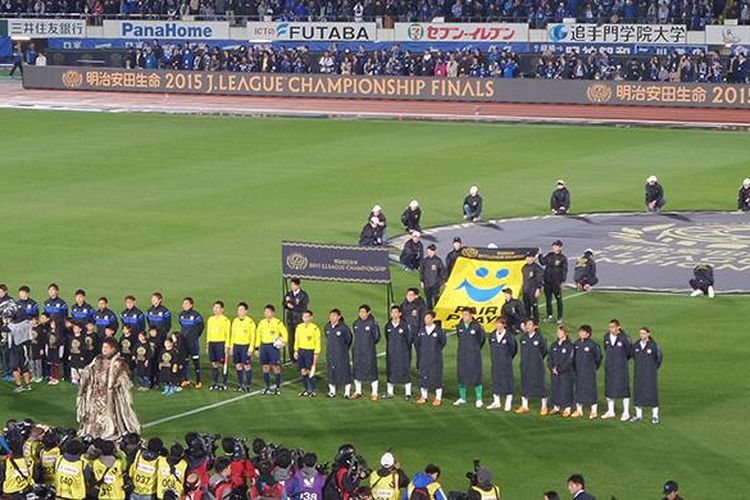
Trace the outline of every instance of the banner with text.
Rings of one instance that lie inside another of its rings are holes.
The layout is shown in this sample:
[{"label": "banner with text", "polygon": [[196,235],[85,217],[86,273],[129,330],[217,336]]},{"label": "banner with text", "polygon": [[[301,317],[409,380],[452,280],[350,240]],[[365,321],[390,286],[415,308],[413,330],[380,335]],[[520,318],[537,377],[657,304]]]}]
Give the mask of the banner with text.
[{"label": "banner with text", "polygon": [[425,42],[459,42],[463,43],[482,42],[494,42],[498,43],[509,42],[527,42],[529,38],[529,26],[525,23],[416,23],[395,23],[394,29],[395,41]]},{"label": "banner with text", "polygon": [[33,89],[59,89],[216,95],[274,96],[337,98],[489,102],[656,106],[750,109],[750,84],[728,84],[565,80],[458,78],[292,74],[210,72],[193,71],[108,69],[55,66],[40,67],[26,66],[23,77],[24,88]]},{"label": "banner with text", "polygon": [[367,42],[376,41],[377,37],[376,23],[316,22],[247,22],[247,35],[249,40],[270,42],[279,41],[316,41],[339,42]]},{"label": "banner with text", "polygon": [[737,26],[708,25],[705,31],[707,45],[723,45],[727,46],[738,45],[750,46],[750,25]]},{"label": "banner with text", "polygon": [[129,20],[125,21],[103,20],[103,36],[107,38],[148,39],[202,40],[229,39],[229,23],[225,21],[151,21]]},{"label": "banner with text", "polygon": [[86,37],[86,22],[82,19],[42,19],[12,18],[8,19],[0,20],[0,23],[5,24],[7,29],[7,35],[13,37],[44,38],[81,37]]},{"label": "banner with text", "polygon": [[282,241],[282,277],[289,279],[293,278],[330,281],[383,284],[389,284],[391,280],[389,265],[389,253],[387,247],[364,247],[347,245]]},{"label": "banner with text", "polygon": [[686,44],[688,31],[686,25],[672,25],[668,24],[660,25],[606,24],[602,25],[590,24],[557,24],[547,24],[547,38],[549,42],[558,43],[600,43],[623,44],[655,45],[676,44]]},{"label": "banner with text", "polygon": [[504,300],[503,289],[511,288],[514,297],[518,298],[522,289],[523,279],[522,268],[525,264],[525,256],[532,249],[524,248],[500,249],[464,248],[461,255],[457,260],[447,281],[443,292],[435,308],[437,318],[443,322],[443,328],[453,329],[460,319],[463,308],[472,306],[475,310],[475,317],[488,330],[493,329],[495,320],[500,316]]}]

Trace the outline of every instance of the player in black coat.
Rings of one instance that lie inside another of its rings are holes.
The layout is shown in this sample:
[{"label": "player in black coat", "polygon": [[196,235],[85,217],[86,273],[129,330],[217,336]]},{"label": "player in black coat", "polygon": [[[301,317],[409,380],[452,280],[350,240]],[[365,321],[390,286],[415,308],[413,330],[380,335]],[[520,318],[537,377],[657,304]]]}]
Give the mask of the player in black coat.
[{"label": "player in black coat", "polygon": [[351,394],[351,387],[352,379],[350,359],[350,350],[353,340],[351,331],[345,322],[339,309],[332,309],[329,315],[329,322],[325,325],[324,329],[326,341],[326,357],[329,386],[329,391],[328,395],[331,399],[336,396],[336,387],[344,385],[344,397],[349,398]]},{"label": "player in black coat", "polygon": [[630,420],[636,422],[642,420],[643,407],[652,407],[652,420],[653,424],[659,424],[659,406],[658,373],[663,361],[661,349],[651,336],[651,330],[647,327],[642,327],[639,332],[640,340],[633,345],[634,373],[633,393],[635,408],[635,416]]},{"label": "player in black coat", "polygon": [[659,212],[666,203],[666,200],[664,196],[664,189],[654,174],[647,179],[645,186],[645,202],[647,211],[652,213]]},{"label": "player in black coat", "polygon": [[549,414],[552,415],[560,413],[562,408],[562,418],[569,418],[572,412],[574,376],[573,371],[574,349],[573,345],[570,341],[568,327],[562,324],[557,327],[556,334],[557,339],[549,347],[549,353],[547,359],[547,365],[550,372],[551,382],[551,400],[553,407]]},{"label": "player in black coat", "polygon": [[558,239],[551,244],[552,250],[544,256],[540,256],[539,260],[540,264],[544,266],[544,289],[546,304],[547,320],[551,322],[553,320],[552,309],[552,297],[554,296],[557,308],[557,322],[563,321],[563,303],[562,292],[563,286],[567,278],[568,268],[568,261],[566,256],[562,252],[563,243]]},{"label": "player in black coat", "polygon": [[591,325],[582,325],[579,329],[579,339],[574,343],[575,397],[576,409],[570,417],[577,418],[583,417],[583,404],[591,405],[589,419],[597,419],[598,407],[597,371],[602,361],[602,354],[599,346],[591,337],[593,331]]},{"label": "player in black coat", "polygon": [[401,215],[401,222],[407,232],[412,233],[410,232],[416,231],[421,232],[421,218],[422,212],[418,202],[416,200],[412,200]]},{"label": "player in black coat", "polygon": [[416,337],[417,348],[421,354],[421,360],[419,371],[420,398],[417,403],[421,405],[426,404],[429,390],[435,390],[435,396],[432,406],[440,406],[442,401],[443,387],[443,351],[447,342],[447,337],[439,324],[435,323],[435,313],[429,310],[423,318],[424,322]]},{"label": "player in black coat", "polygon": [[709,298],[713,298],[715,294],[714,287],[714,274],[713,267],[708,264],[699,264],[693,268],[694,277],[688,281],[693,290],[691,296],[707,295]]},{"label": "player in black coat", "polygon": [[570,194],[566,186],[565,180],[557,180],[556,189],[552,191],[550,202],[550,207],[552,215],[565,215],[569,212],[570,206]]},{"label": "player in black coat", "polygon": [[458,340],[457,361],[457,378],[459,385],[459,399],[454,402],[454,406],[460,406],[467,403],[467,386],[473,386],[475,390],[476,401],[475,405],[478,409],[483,407],[482,362],[482,349],[485,343],[485,329],[473,316],[474,312],[473,308],[465,307],[462,312],[462,317],[456,326],[456,335]]},{"label": "player in black coat", "polygon": [[295,336],[296,328],[302,321],[302,314],[309,309],[309,304],[310,300],[309,296],[300,286],[301,283],[299,279],[295,278],[290,280],[290,289],[285,295],[283,299],[283,305],[285,313],[288,336],[288,359],[295,362],[294,354]]},{"label": "player in black coat", "polygon": [[385,324],[386,348],[387,386],[386,399],[394,398],[394,384],[403,384],[405,388],[405,399],[410,401],[412,394],[411,369],[412,347],[414,342],[413,335],[408,323],[402,317],[402,312],[400,306],[394,305],[390,307],[390,320]]},{"label": "player in black coat", "polygon": [[581,291],[588,291],[600,281],[597,276],[596,263],[593,257],[593,250],[587,249],[581,257],[576,260],[574,271],[574,281],[578,290]]},{"label": "player in black coat", "polygon": [[620,323],[617,319],[612,319],[608,326],[608,332],[604,335],[603,346],[606,354],[605,361],[605,396],[607,400],[607,412],[600,418],[607,419],[615,417],[615,399],[623,399],[623,412],[620,421],[626,421],[630,419],[630,388],[629,361],[632,355],[631,339],[621,328]]},{"label": "player in black coat", "polygon": [[[503,408],[507,412],[511,410],[515,383],[513,365],[513,359],[517,352],[517,342],[512,333],[508,330],[505,318],[499,316],[496,322],[496,329],[488,335],[490,348],[492,371],[492,379],[493,401],[487,408],[491,410]],[[504,405],[500,402],[504,397]]]},{"label": "player in black coat", "polygon": [[411,234],[411,238],[405,242],[401,253],[399,259],[405,270],[410,271],[415,271],[419,269],[423,258],[424,258],[424,247],[420,239],[421,234],[417,231],[413,231]]},{"label": "player in black coat", "polygon": [[524,332],[520,340],[521,361],[520,365],[521,383],[521,406],[516,409],[516,414],[524,414],[529,412],[529,398],[541,398],[541,406],[540,415],[544,416],[548,415],[547,404],[547,393],[545,379],[546,368],[544,362],[547,355],[547,343],[543,335],[538,330],[538,325],[531,319],[527,319],[524,325]]},{"label": "player in black coat", "polygon": [[352,328],[353,336],[353,371],[355,391],[351,399],[358,399],[362,397],[362,382],[371,382],[371,400],[375,401],[379,400],[378,390],[377,344],[380,340],[380,331],[379,326],[371,313],[371,309],[368,305],[364,304],[359,307],[358,319],[354,321]]},{"label": "player in black coat", "polygon": [[750,178],[745,178],[739,190],[738,195],[738,210],[746,212],[750,210]]},{"label": "player in black coat", "polygon": [[430,244],[427,248],[427,255],[422,261],[419,269],[421,286],[425,293],[426,303],[426,308],[432,310],[439,299],[441,290],[446,278],[446,269],[441,259],[436,255],[436,245]]},{"label": "player in black coat", "polygon": [[[402,315],[405,321],[409,324],[410,330],[415,338],[422,327],[423,323],[423,319],[426,311],[426,306],[424,300],[419,294],[418,288],[409,288],[406,293],[404,301],[401,304]],[[416,368],[419,369],[420,355],[417,343],[414,344],[416,359]]]}]

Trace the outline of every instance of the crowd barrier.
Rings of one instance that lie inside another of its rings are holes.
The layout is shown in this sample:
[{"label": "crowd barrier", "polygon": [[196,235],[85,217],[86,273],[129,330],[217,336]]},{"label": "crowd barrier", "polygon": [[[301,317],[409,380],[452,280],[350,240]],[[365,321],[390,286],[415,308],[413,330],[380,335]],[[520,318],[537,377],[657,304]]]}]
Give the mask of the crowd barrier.
[{"label": "crowd barrier", "polygon": [[158,70],[134,70],[87,68],[56,66],[26,66],[24,73],[23,86],[28,89],[46,89],[219,95],[378,99],[482,102],[662,106],[710,108],[750,108],[750,84],[713,84],[561,80],[459,78],[318,75],[306,74],[238,73]]},{"label": "crowd barrier", "polygon": [[271,73],[237,73],[189,71],[105,69],[62,66],[26,66],[22,85],[28,89],[80,90],[217,95],[305,97],[485,102],[577,104],[633,106],[671,106],[705,108],[750,108],[750,85],[682,83],[611,82],[607,81],[459,78],[275,74]]}]

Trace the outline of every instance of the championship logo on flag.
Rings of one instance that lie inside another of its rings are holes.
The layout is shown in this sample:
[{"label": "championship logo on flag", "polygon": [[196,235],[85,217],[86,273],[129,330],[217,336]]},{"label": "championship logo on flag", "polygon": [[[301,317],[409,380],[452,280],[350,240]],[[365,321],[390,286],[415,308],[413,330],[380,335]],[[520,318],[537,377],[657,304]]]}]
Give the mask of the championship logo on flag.
[{"label": "championship logo on flag", "polygon": [[536,249],[524,248],[501,249],[467,248],[463,249],[462,254],[457,260],[449,277],[443,292],[435,308],[437,319],[441,321],[444,329],[453,329],[460,319],[463,308],[472,307],[476,310],[475,317],[486,329],[491,331],[497,318],[500,317],[504,298],[503,289],[511,288],[514,297],[519,297],[523,283],[522,267],[524,266],[526,253]]}]

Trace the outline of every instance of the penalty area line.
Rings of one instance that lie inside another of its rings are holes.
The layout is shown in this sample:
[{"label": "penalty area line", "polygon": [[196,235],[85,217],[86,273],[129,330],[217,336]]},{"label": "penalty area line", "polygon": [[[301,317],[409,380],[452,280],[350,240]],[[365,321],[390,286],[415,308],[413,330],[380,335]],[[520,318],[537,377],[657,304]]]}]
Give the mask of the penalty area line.
[{"label": "penalty area line", "polygon": [[[218,408],[262,394],[263,390],[256,390],[249,393],[244,394],[199,407],[190,410],[165,417],[143,424],[141,429],[147,429],[169,422],[198,414]],[[573,294],[564,296],[563,301],[587,294],[587,292],[578,292]],[[298,376],[281,384],[283,388],[298,382]],[[384,351],[377,354],[378,358],[384,357],[387,352]]]}]

